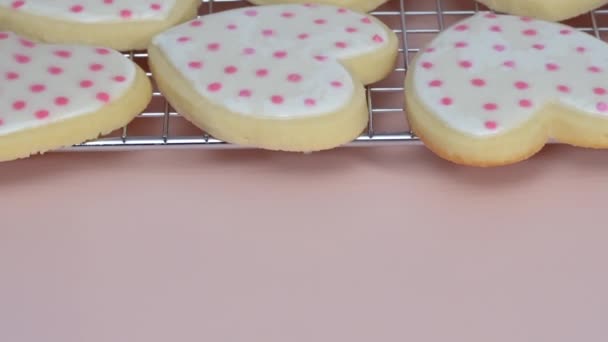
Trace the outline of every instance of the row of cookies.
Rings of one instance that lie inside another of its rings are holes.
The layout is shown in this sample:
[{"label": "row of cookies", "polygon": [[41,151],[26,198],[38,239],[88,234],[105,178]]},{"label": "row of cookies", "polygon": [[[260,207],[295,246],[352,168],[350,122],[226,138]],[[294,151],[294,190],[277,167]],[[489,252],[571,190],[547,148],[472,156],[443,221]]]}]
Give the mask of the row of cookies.
[{"label": "row of cookies", "polygon": [[[148,47],[150,67],[161,92],[182,115],[214,136],[229,142],[275,150],[294,151],[313,151],[331,148],[350,141],[360,134],[368,122],[364,85],[379,81],[391,72],[398,53],[398,38],[388,27],[373,17],[343,8],[314,4],[279,5],[242,8],[209,15],[195,20],[197,0],[188,2],[130,2],[129,17],[140,18],[157,14],[156,20],[175,20],[154,37]],[[431,149],[444,158],[468,165],[501,165],[525,159],[543,146],[549,137],[579,146],[604,147],[606,120],[601,116],[608,108],[602,97],[608,88],[601,74],[607,66],[604,42],[559,24],[512,16],[480,13],[441,33],[416,60],[407,74],[406,97],[410,123],[415,131]],[[25,33],[28,39],[8,31],[0,34],[0,67],[5,78],[0,86],[0,145],[0,159],[11,159],[82,141],[126,124],[149,103],[151,91],[150,83],[141,69],[104,44],[93,48],[90,41],[76,46],[50,45],[34,42],[23,21],[14,21],[12,29]],[[96,6],[100,17],[90,16],[89,21],[124,15],[117,1],[105,0],[77,5],[72,12],[81,13]],[[17,12],[50,9],[31,0],[13,2],[10,11]]]}]

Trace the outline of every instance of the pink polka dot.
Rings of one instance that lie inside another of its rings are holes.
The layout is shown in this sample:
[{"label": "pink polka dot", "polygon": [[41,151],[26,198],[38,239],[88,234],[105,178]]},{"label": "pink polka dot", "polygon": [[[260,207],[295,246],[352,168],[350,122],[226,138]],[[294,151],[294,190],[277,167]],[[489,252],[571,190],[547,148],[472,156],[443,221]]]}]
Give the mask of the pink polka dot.
[{"label": "pink polka dot", "polygon": [[230,24],[225,27],[229,30],[235,30],[237,29],[237,25],[233,24]]},{"label": "pink polka dot", "polygon": [[485,127],[489,130],[496,130],[498,127],[498,125],[496,121],[486,121],[484,124]]},{"label": "pink polka dot", "polygon": [[506,61],[502,64],[506,67],[510,68],[514,68],[516,65],[517,64],[513,61]]},{"label": "pink polka dot", "polygon": [[571,91],[570,87],[569,87],[565,85],[558,85],[557,88],[558,91],[564,93],[570,93]]},{"label": "pink polka dot", "polygon": [[361,22],[365,24],[371,24],[372,22],[372,21],[369,17],[365,17],[361,19]]},{"label": "pink polka dot", "polygon": [[464,24],[460,24],[462,25],[458,25],[453,28],[457,31],[464,32],[462,31],[467,31],[469,28],[469,26]]},{"label": "pink polka dot", "polygon": [[274,53],[273,56],[278,59],[282,59],[287,57],[287,55],[288,55],[286,51],[278,51]]},{"label": "pink polka dot", "polygon": [[338,48],[343,49],[348,47],[347,43],[343,42],[337,42],[336,41],[335,46]]},{"label": "pink polka dot", "polygon": [[282,104],[284,102],[284,98],[282,96],[278,95],[275,95],[271,97],[271,102],[274,104]]},{"label": "pink polka dot", "polygon": [[182,36],[177,39],[178,42],[183,43],[188,42],[192,39],[191,38],[186,36]]},{"label": "pink polka dot", "polygon": [[79,85],[80,85],[81,88],[89,88],[93,86],[93,82],[89,80],[84,80],[82,81],[81,81]]},{"label": "pink polka dot", "polygon": [[262,31],[262,35],[266,37],[270,37],[274,35],[275,33],[275,31],[271,29],[265,29]]},{"label": "pink polka dot", "polygon": [[495,51],[502,52],[505,50],[506,50],[506,46],[501,44],[497,44],[493,46],[493,48]]},{"label": "pink polka dot", "polygon": [[256,76],[259,77],[266,77],[268,75],[269,71],[266,69],[260,69],[256,70]]},{"label": "pink polka dot", "polygon": [[461,42],[457,42],[453,45],[457,48],[464,48],[468,46],[468,43],[467,42],[459,41]]},{"label": "pink polka dot", "polygon": [[586,52],[586,48],[581,46],[580,46],[576,48],[576,51],[579,53],[584,53]]},{"label": "pink polka dot", "polygon": [[245,89],[244,89],[239,92],[239,97],[244,97],[248,98],[252,96],[252,94],[251,90]]},{"label": "pink polka dot", "polygon": [[103,2],[106,4],[113,4],[114,0],[104,0]]},{"label": "pink polka dot", "polygon": [[497,15],[493,13],[489,13],[483,16],[486,18],[489,19],[496,19],[497,17]]},{"label": "pink polka dot", "polygon": [[70,58],[72,54],[71,53],[70,51],[64,50],[58,50],[53,52],[54,55],[61,58]]},{"label": "pink polka dot", "polygon": [[203,63],[199,61],[192,61],[188,63],[188,67],[192,69],[201,69],[203,67]]},{"label": "pink polka dot", "polygon": [[597,87],[593,89],[594,94],[599,95],[605,95],[607,92],[605,88],[599,87]]},{"label": "pink polka dot", "polygon": [[113,77],[113,80],[116,82],[122,83],[122,82],[126,81],[126,78],[123,76],[120,75],[118,76]]},{"label": "pink polka dot", "polygon": [[318,55],[320,56],[315,56],[314,59],[320,62],[323,62],[327,60],[327,57],[325,56]]},{"label": "pink polka dot", "polygon": [[2,32],[0,32],[0,40],[4,40],[8,38],[9,37],[8,33]]},{"label": "pink polka dot", "polygon": [[596,106],[597,110],[600,112],[608,112],[608,103],[604,102],[598,102]]},{"label": "pink polka dot", "polygon": [[32,59],[28,56],[20,54],[15,54],[14,57],[15,61],[19,64],[26,64],[30,62],[31,60]]},{"label": "pink polka dot", "polygon": [[69,103],[69,99],[66,97],[57,97],[56,99],[55,97],[54,103],[58,106],[64,106],[68,104]]},{"label": "pink polka dot", "polygon": [[298,39],[303,40],[307,39],[309,38],[309,34],[303,33],[298,35]]},{"label": "pink polka dot", "polygon": [[533,44],[533,46],[532,47],[537,50],[544,50],[545,48],[546,47],[542,44]]},{"label": "pink polka dot", "polygon": [[522,90],[528,89],[529,88],[529,84],[527,82],[521,81],[516,81],[514,85],[517,89]]},{"label": "pink polka dot", "polygon": [[53,66],[52,66],[47,69],[47,70],[50,74],[55,75],[59,75],[63,73],[63,69],[59,67]]},{"label": "pink polka dot", "polygon": [[19,74],[15,72],[7,72],[5,76],[7,80],[15,80],[19,78]]},{"label": "pink polka dot", "polygon": [[572,32],[572,30],[568,29],[562,29],[561,31],[560,29],[560,34],[563,35],[570,35]]},{"label": "pink polka dot", "polygon": [[331,86],[335,88],[339,88],[343,87],[343,83],[339,81],[332,81],[331,84]]},{"label": "pink polka dot", "polygon": [[30,86],[30,91],[34,93],[39,93],[45,91],[46,87],[45,85],[41,84],[34,84]]},{"label": "pink polka dot", "polygon": [[85,8],[81,5],[73,5],[75,6],[70,7],[70,11],[74,13],[79,13],[83,11],[84,9]]},{"label": "pink polka dot", "polygon": [[161,10],[162,8],[161,4],[157,3],[152,3],[150,6],[151,9],[157,11]]},{"label": "pink polka dot", "polygon": [[315,100],[311,98],[306,98],[304,102],[306,106],[311,107],[315,106],[316,104],[316,100]]},{"label": "pink polka dot", "polygon": [[467,69],[472,67],[472,62],[468,61],[460,61],[459,64],[460,67]]},{"label": "pink polka dot", "polygon": [[313,23],[320,25],[326,24],[328,22],[324,19],[317,19],[313,21],[315,22]]},{"label": "pink polka dot", "polygon": [[535,36],[539,33],[534,29],[527,29],[523,31],[522,30],[522,34],[526,36]]},{"label": "pink polka dot", "polygon": [[89,70],[96,72],[100,71],[104,69],[104,66],[102,64],[96,63],[94,63],[89,66]]},{"label": "pink polka dot", "polygon": [[39,110],[35,112],[35,116],[36,118],[41,120],[46,118],[50,116],[50,112],[47,110]]},{"label": "pink polka dot", "polygon": [[554,63],[549,63],[547,64],[546,65],[546,69],[549,71],[555,71],[559,70],[559,65],[558,65]]},{"label": "pink polka dot", "polygon": [[258,12],[256,10],[250,9],[244,12],[246,16],[253,17],[257,16],[258,14]]},{"label": "pink polka dot", "polygon": [[103,48],[96,48],[95,50],[97,54],[102,55],[106,55],[110,54],[111,51],[109,49]]},{"label": "pink polka dot", "polygon": [[217,92],[221,90],[222,88],[222,84],[218,82],[214,82],[214,83],[209,84],[207,88],[209,92]]},{"label": "pink polka dot", "polygon": [[533,104],[531,100],[527,99],[523,99],[519,101],[519,106],[523,108],[529,108],[533,106]]},{"label": "pink polka dot", "polygon": [[26,39],[20,38],[22,39],[19,39],[20,44],[24,47],[31,48],[35,47],[36,45],[35,43]]},{"label": "pink polka dot", "polygon": [[498,109],[498,105],[494,103],[487,103],[483,105],[483,108],[488,111],[494,111]]},{"label": "pink polka dot", "polygon": [[444,83],[440,80],[434,80],[430,82],[429,83],[429,87],[441,87],[443,84]]},{"label": "pink polka dot", "polygon": [[246,55],[251,55],[255,54],[256,50],[253,48],[244,48],[243,50],[243,54]]},{"label": "pink polka dot", "polygon": [[120,11],[120,16],[124,19],[128,19],[132,17],[132,11],[127,9],[124,9]]},{"label": "pink polka dot", "polygon": [[592,73],[598,73],[602,72],[602,69],[596,66],[589,66],[587,70]]},{"label": "pink polka dot", "polygon": [[432,53],[436,51],[436,49],[432,47],[429,47],[424,50],[424,51],[428,53]]},{"label": "pink polka dot", "polygon": [[203,25],[203,22],[200,20],[195,20],[190,23],[190,26],[195,27],[199,27]]},{"label": "pink polka dot", "polygon": [[421,65],[423,68],[428,70],[429,69],[433,68],[433,63],[429,62],[423,62]]},{"label": "pink polka dot", "polygon": [[520,17],[520,20],[524,22],[530,22],[534,21],[534,19],[530,17],[525,16],[521,16],[523,17]]},{"label": "pink polka dot", "polygon": [[486,85],[486,81],[482,79],[478,78],[476,78],[471,80],[471,84],[477,87],[484,87]]},{"label": "pink polka dot", "polygon": [[338,11],[338,13],[343,14],[347,13],[349,11],[345,8],[339,8]]},{"label": "pink polka dot", "polygon": [[441,104],[445,106],[449,106],[453,104],[453,99],[449,97],[443,97],[440,101]]},{"label": "pink polka dot", "polygon": [[281,15],[281,17],[286,18],[292,18],[296,15],[292,12],[283,12]]},{"label": "pink polka dot", "polygon": [[354,27],[349,27],[345,28],[345,31],[348,33],[353,33],[358,32],[358,29]]},{"label": "pink polka dot", "polygon": [[224,72],[226,74],[235,74],[238,70],[238,68],[234,66],[230,65],[232,66],[229,66],[225,67]]},{"label": "pink polka dot", "polygon": [[4,120],[2,119],[0,119],[0,126],[4,125]]},{"label": "pink polka dot", "polygon": [[493,25],[490,27],[490,31],[495,32],[502,32],[502,28],[498,25]]},{"label": "pink polka dot", "polygon": [[21,100],[13,102],[12,107],[13,109],[18,111],[23,110],[26,106],[26,102]]},{"label": "pink polka dot", "polygon": [[372,37],[372,40],[377,43],[382,43],[384,42],[384,38],[383,38],[379,35],[377,34]]},{"label": "pink polka dot", "polygon": [[100,92],[96,94],[96,99],[102,102],[107,103],[110,101],[110,97],[108,93],[104,92]]},{"label": "pink polka dot", "polygon": [[13,9],[17,9],[21,7],[25,4],[25,1],[21,0],[17,0],[19,1],[13,1],[11,5],[11,6]]},{"label": "pink polka dot", "polygon": [[300,82],[302,80],[302,76],[301,75],[296,73],[292,73],[287,76],[287,80],[290,82],[295,83]]},{"label": "pink polka dot", "polygon": [[207,49],[210,51],[214,51],[214,52],[219,50],[220,48],[220,44],[218,43],[211,43],[207,45]]}]

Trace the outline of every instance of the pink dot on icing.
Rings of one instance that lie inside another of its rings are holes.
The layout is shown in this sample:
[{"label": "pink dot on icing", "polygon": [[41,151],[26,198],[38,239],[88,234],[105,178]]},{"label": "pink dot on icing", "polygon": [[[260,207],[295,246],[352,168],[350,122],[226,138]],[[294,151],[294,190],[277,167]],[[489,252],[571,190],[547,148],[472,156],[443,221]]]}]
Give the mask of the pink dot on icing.
[{"label": "pink dot on icing", "polygon": [[597,87],[593,89],[594,94],[599,95],[605,95],[607,92],[605,88],[599,87]]},{"label": "pink dot on icing", "polygon": [[494,111],[498,109],[498,105],[494,103],[488,103],[484,104],[483,108],[488,111]]},{"label": "pink dot on icing", "polygon": [[295,16],[296,15],[292,12],[283,12],[282,14],[281,12],[281,17],[286,18],[291,18]]},{"label": "pink dot on icing", "polygon": [[559,66],[557,64],[553,63],[547,63],[546,65],[546,69],[549,71],[555,71],[559,69]]},{"label": "pink dot on icing", "polygon": [[46,86],[42,84],[34,84],[30,86],[30,91],[34,93],[38,93],[43,92],[46,88]]},{"label": "pink dot on icing", "polygon": [[192,69],[201,69],[203,67],[203,63],[199,61],[192,61],[188,63],[188,67]]},{"label": "pink dot on icing", "polygon": [[320,25],[326,24],[328,22],[324,19],[317,19],[313,21],[315,22],[313,23]]},{"label": "pink dot on icing", "polygon": [[306,98],[304,102],[306,106],[311,107],[316,105],[316,100],[315,100],[311,98]]},{"label": "pink dot on icing", "polygon": [[514,61],[506,61],[502,64],[505,66],[510,68],[514,68],[516,64]]},{"label": "pink dot on icing", "polygon": [[162,7],[161,4],[157,3],[152,3],[150,6],[151,9],[156,11],[161,10]]},{"label": "pink dot on icing", "polygon": [[217,92],[221,90],[222,88],[222,84],[218,82],[214,82],[214,83],[209,84],[207,88],[209,92]]},{"label": "pink dot on icing", "polygon": [[228,24],[226,28],[229,30],[235,30],[237,29],[237,25],[233,24]]},{"label": "pink dot on icing", "polygon": [[497,25],[493,25],[490,27],[490,31],[495,32],[502,32],[502,30],[501,26]]},{"label": "pink dot on icing", "polygon": [[286,57],[287,57],[287,52],[285,51],[278,51],[274,53],[273,56],[278,59],[282,59]]},{"label": "pink dot on icing", "polygon": [[234,74],[238,71],[237,67],[230,65],[232,66],[229,66],[225,67],[224,72],[227,74]]},{"label": "pink dot on icing", "polygon": [[96,94],[96,99],[102,102],[106,103],[110,101],[110,97],[108,93],[104,92],[100,92]]},{"label": "pink dot on icing", "polygon": [[430,69],[434,67],[433,63],[429,62],[424,62],[421,64],[424,69]]},{"label": "pink dot on icing", "polygon": [[21,7],[25,4],[25,1],[21,0],[17,0],[19,1],[13,1],[11,5],[11,6],[13,9],[17,9]]},{"label": "pink dot on icing", "polygon": [[436,49],[432,47],[429,47],[424,50],[424,51],[428,53],[431,53],[436,51]]},{"label": "pink dot on icing", "polygon": [[9,80],[15,80],[19,78],[19,74],[15,72],[7,72],[6,75],[6,79]]},{"label": "pink dot on icing", "polygon": [[497,18],[497,15],[493,13],[489,13],[483,16],[488,19],[493,19]]},{"label": "pink dot on icing", "polygon": [[124,82],[127,79],[123,76],[120,75],[118,76],[113,77],[113,80],[120,83]]},{"label": "pink dot on icing", "polygon": [[26,102],[21,100],[13,102],[12,107],[15,110],[23,110],[26,106]]},{"label": "pink dot on icing", "polygon": [[434,80],[430,82],[429,81],[429,86],[432,87],[441,87],[443,84],[444,83],[440,80]]},{"label": "pink dot on icing", "polygon": [[534,19],[530,17],[525,16],[521,16],[523,17],[520,17],[520,20],[524,22],[530,22],[534,21]]},{"label": "pink dot on icing", "polygon": [[479,87],[482,87],[486,85],[486,84],[485,80],[478,78],[476,78],[471,80],[472,85]]},{"label": "pink dot on icing", "polygon": [[537,31],[534,29],[527,29],[523,31],[523,35],[528,36],[535,36],[537,35]]},{"label": "pink dot on icing", "polygon": [[0,126],[4,125],[4,120],[2,119],[0,119]]},{"label": "pink dot on icing", "polygon": [[52,66],[47,69],[50,74],[54,75],[58,75],[63,73],[63,69],[59,67],[53,66]]},{"label": "pink dot on icing", "polygon": [[467,69],[472,67],[472,63],[469,61],[463,61],[459,62],[460,67],[465,68]]},{"label": "pink dot on icing", "polygon": [[220,48],[220,44],[218,43],[211,43],[207,45],[207,49],[210,51],[218,51]]},{"label": "pink dot on icing", "polygon": [[259,69],[257,70],[256,71],[256,76],[259,77],[263,77],[267,76],[269,72],[268,71],[267,69]]},{"label": "pink dot on icing", "polygon": [[182,36],[178,38],[177,41],[181,43],[187,42],[191,40],[191,38],[186,36]]},{"label": "pink dot on icing", "polygon": [[497,122],[493,121],[486,121],[484,124],[485,127],[490,130],[495,130],[499,127],[498,126]]},{"label": "pink dot on icing", "polygon": [[127,19],[132,17],[132,11],[127,9],[124,9],[120,11],[120,15],[123,19]]},{"label": "pink dot on icing", "polygon": [[47,110],[39,110],[35,112],[35,117],[38,119],[42,119],[40,120],[47,118],[50,114],[51,113]]},{"label": "pink dot on icing", "polygon": [[79,13],[83,11],[84,9],[85,8],[81,5],[73,5],[75,6],[70,7],[70,11],[74,13]]},{"label": "pink dot on icing", "polygon": [[282,104],[284,102],[284,98],[282,96],[278,95],[273,95],[271,98],[271,102],[274,104]]},{"label": "pink dot on icing", "polygon": [[57,97],[56,99],[55,97],[54,103],[58,106],[64,106],[68,104],[69,103],[69,99],[66,97]]},{"label": "pink dot on icing", "polygon": [[327,58],[328,57],[319,55],[314,57],[315,59],[316,60],[322,62],[327,60]]},{"label": "pink dot on icing", "polygon": [[354,33],[358,31],[358,29],[354,27],[349,27],[345,28],[345,31],[348,33]]},{"label": "pink dot on icing", "polygon": [[533,48],[537,50],[544,50],[545,48],[546,47],[542,44],[540,44],[536,43],[538,44],[533,44]]},{"label": "pink dot on icing", "polygon": [[244,12],[246,16],[252,17],[257,16],[258,12],[256,10],[250,9],[251,10],[247,10]]},{"label": "pink dot on icing", "polygon": [[90,65],[89,68],[91,71],[99,71],[103,70],[104,66],[102,64],[96,63],[94,63]]},{"label": "pink dot on icing", "polygon": [[453,28],[457,31],[463,32],[461,31],[467,31],[469,28],[469,26],[464,24],[460,24],[462,25],[458,25]]},{"label": "pink dot on icing", "polygon": [[347,47],[347,43],[343,42],[336,42],[335,45],[338,49],[339,48],[343,49]]},{"label": "pink dot on icing", "polygon": [[243,50],[243,54],[247,55],[251,55],[255,54],[256,50],[254,48],[250,48],[251,47],[247,48],[244,48]]},{"label": "pink dot on icing", "polygon": [[103,2],[106,4],[113,4],[114,0],[104,0]]},{"label": "pink dot on icing", "polygon": [[501,52],[505,50],[506,49],[505,45],[499,44],[497,44],[493,46],[493,49],[496,51]]},{"label": "pink dot on icing", "polygon": [[339,8],[338,11],[338,13],[343,14],[347,13],[349,11],[345,8]]},{"label": "pink dot on icing", "polygon": [[252,94],[251,90],[245,89],[244,89],[240,91],[239,94],[240,97],[251,97],[252,95]]},{"label": "pink dot on icing", "polygon": [[275,31],[271,29],[265,29],[262,31],[262,35],[266,37],[269,37],[274,35],[275,33]]},{"label": "pink dot on icing", "polygon": [[4,40],[8,38],[9,37],[8,33],[4,32],[0,32],[0,40]]},{"label": "pink dot on icing", "polygon": [[190,26],[195,27],[199,27],[203,25],[203,22],[200,20],[195,20],[190,23]]},{"label": "pink dot on icing", "polygon": [[361,19],[361,22],[367,24],[371,24],[372,22],[373,21],[369,18],[367,17],[365,17]]},{"label": "pink dot on icing", "polygon": [[83,88],[89,88],[93,86],[93,82],[89,80],[84,80],[80,82],[80,87]]},{"label": "pink dot on icing", "polygon": [[608,103],[604,102],[598,102],[596,106],[597,110],[600,112],[608,112]]},{"label": "pink dot on icing", "polygon": [[342,82],[338,81],[332,81],[331,83],[332,87],[337,88],[341,88],[343,86]]},{"label": "pink dot on icing", "polygon": [[303,33],[298,35],[298,39],[303,40],[307,39],[308,37],[309,39],[309,34]]},{"label": "pink dot on icing", "polygon": [[95,50],[97,54],[102,55],[108,55],[110,52],[110,50],[105,48],[96,48]]},{"label": "pink dot on icing", "polygon": [[25,47],[30,48],[35,47],[36,45],[35,43],[29,40],[21,38],[22,39],[19,39],[20,44]]},{"label": "pink dot on icing", "polygon": [[382,43],[384,42],[384,38],[382,38],[379,34],[375,34],[372,38],[373,41],[377,43]]},{"label": "pink dot on icing", "polygon": [[516,81],[514,85],[517,89],[522,90],[528,89],[529,88],[529,84],[527,82],[521,81]]},{"label": "pink dot on icing", "polygon": [[527,99],[523,99],[519,101],[519,106],[523,108],[528,108],[532,107],[533,104],[531,100]]},{"label": "pink dot on icing", "polygon": [[58,50],[54,52],[54,55],[61,58],[70,58],[72,54],[71,53],[70,51],[64,50]]},{"label": "pink dot on icing", "polygon": [[457,48],[464,48],[468,46],[468,43],[467,42],[459,41],[461,42],[457,42],[453,45]]},{"label": "pink dot on icing", "polygon": [[15,54],[14,57],[15,61],[19,64],[26,64],[30,62],[31,60],[32,59],[28,56],[20,54]]},{"label": "pink dot on icing", "polygon": [[580,46],[576,48],[576,50],[578,53],[582,53],[586,52],[586,48],[581,46]]},{"label": "pink dot on icing", "polygon": [[561,31],[560,29],[560,34],[563,35],[568,35],[572,33],[572,30],[568,29],[562,29]]},{"label": "pink dot on icing", "polygon": [[292,73],[287,76],[287,80],[290,82],[295,83],[300,82],[302,80],[302,76],[301,75],[296,73]]},{"label": "pink dot on icing", "polygon": [[602,69],[596,66],[590,66],[587,70],[592,73],[599,73],[603,70]]},{"label": "pink dot on icing", "polygon": [[571,91],[570,87],[569,87],[565,85],[558,85],[557,88],[558,91],[564,93],[570,93]]},{"label": "pink dot on icing", "polygon": [[442,105],[447,106],[449,106],[453,104],[453,99],[449,97],[443,97],[440,101]]}]

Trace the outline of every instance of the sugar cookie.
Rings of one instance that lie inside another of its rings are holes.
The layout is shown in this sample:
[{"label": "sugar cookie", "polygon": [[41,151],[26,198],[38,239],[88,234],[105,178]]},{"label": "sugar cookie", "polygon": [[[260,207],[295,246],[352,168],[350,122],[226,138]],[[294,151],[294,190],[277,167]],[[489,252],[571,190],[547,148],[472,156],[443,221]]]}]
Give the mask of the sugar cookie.
[{"label": "sugar cookie", "polygon": [[608,0],[516,0],[476,0],[494,10],[514,15],[534,17],[542,20],[553,21],[560,21],[575,17],[600,7],[608,3]]},{"label": "sugar cookie", "polygon": [[0,0],[0,29],[14,32],[29,39],[41,42],[64,44],[81,44],[102,46],[122,51],[131,50],[141,50],[147,48],[152,37],[168,28],[196,17],[200,0],[27,0]]},{"label": "sugar cookie", "polygon": [[444,158],[458,163],[479,166],[497,166],[524,160],[539,151],[551,138],[576,146],[594,148],[608,148],[608,45],[592,36],[561,24],[514,16],[479,13],[451,27],[439,35],[415,59],[407,75],[406,94],[409,120],[414,131],[432,150]]},{"label": "sugar cookie", "polygon": [[50,45],[33,42],[8,31],[0,31],[0,161],[22,158],[36,153],[80,143],[124,126],[145,108],[151,99],[152,90],[150,82],[143,71],[120,53],[106,48],[96,48],[89,46],[61,45]]},{"label": "sugar cookie", "polygon": [[188,119],[217,138],[233,143],[275,150],[306,152],[332,148],[355,139],[367,125],[368,117],[364,85],[380,80],[392,71],[398,51],[397,37],[388,27],[373,17],[333,6],[296,4],[298,5],[273,5],[244,8],[212,14],[168,30],[155,38],[149,50],[151,67],[160,90],[175,108]]},{"label": "sugar cookie", "polygon": [[349,8],[353,10],[364,12],[368,12],[373,10],[377,8],[381,5],[387,2],[389,0],[317,0],[313,1],[305,0],[248,0],[252,3],[259,5],[289,4],[295,4],[312,3],[339,6]]}]

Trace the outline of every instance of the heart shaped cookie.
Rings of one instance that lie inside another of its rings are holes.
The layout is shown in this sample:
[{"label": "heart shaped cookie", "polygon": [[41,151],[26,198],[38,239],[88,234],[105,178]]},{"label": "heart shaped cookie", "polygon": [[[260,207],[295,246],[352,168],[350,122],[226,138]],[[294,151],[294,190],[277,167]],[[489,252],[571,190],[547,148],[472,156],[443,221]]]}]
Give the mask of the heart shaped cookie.
[{"label": "heart shaped cookie", "polygon": [[8,31],[0,31],[0,161],[12,160],[61,147],[73,145],[112,131],[125,125],[143,110],[150,101],[152,92],[150,82],[144,72],[132,62],[116,51],[105,48],[96,48],[88,46],[60,45],[50,45],[33,42]]},{"label": "heart shaped cookie", "polygon": [[560,21],[572,18],[583,14],[607,4],[608,0],[578,0],[574,1],[570,0],[477,0],[481,3],[496,11],[498,11],[513,15],[533,17],[543,20],[552,21]]},{"label": "heart shaped cookie", "polygon": [[196,17],[200,0],[27,0],[0,0],[0,29],[14,32],[32,40],[49,43],[80,44],[102,46],[122,51],[129,50],[143,50],[147,47],[152,37],[168,28]]},{"label": "heart shaped cookie", "polygon": [[386,26],[375,18],[343,8],[323,5],[273,5],[236,9],[209,15],[166,31],[155,38],[149,50],[151,67],[158,86],[169,101],[182,115],[217,138],[234,143],[274,150],[295,151],[312,151],[331,148],[350,141],[360,135],[369,120],[364,85],[380,80],[392,71],[398,51],[396,35]]},{"label": "heart shaped cookie", "polygon": [[[387,2],[389,0],[317,0],[313,3],[319,4],[332,5],[336,6],[340,6],[363,12],[368,12],[373,10],[377,8],[381,5]],[[252,3],[259,5],[291,4],[304,4],[309,3],[312,1],[304,0],[248,0]]]},{"label": "heart shaped cookie", "polygon": [[537,152],[551,139],[576,146],[594,148],[608,148],[608,45],[592,36],[565,25],[516,16],[479,13],[449,28],[439,35],[417,56],[408,73],[406,83],[406,96],[409,120],[414,131],[431,149],[446,159],[467,165],[488,166],[502,165],[524,160]]}]

